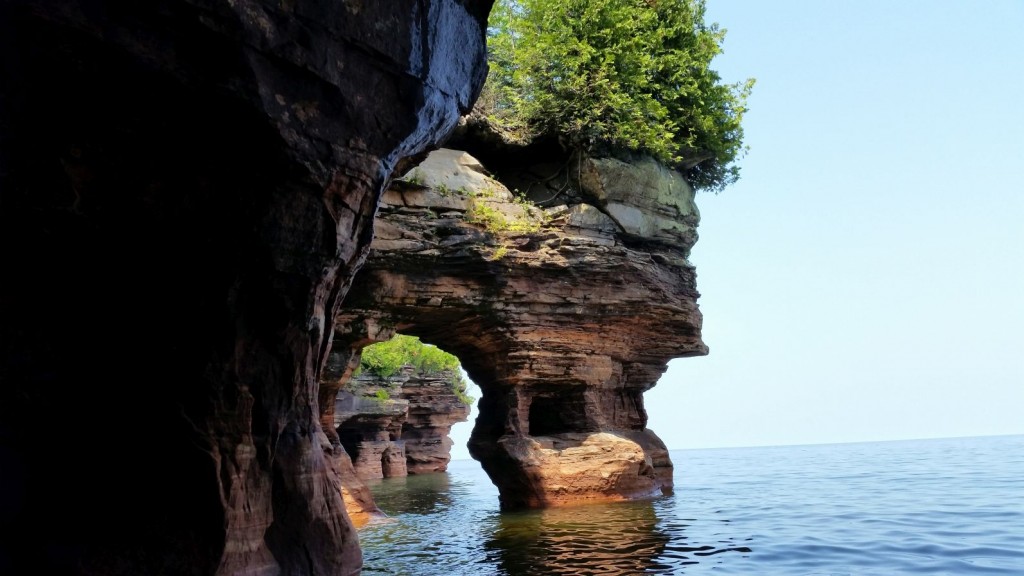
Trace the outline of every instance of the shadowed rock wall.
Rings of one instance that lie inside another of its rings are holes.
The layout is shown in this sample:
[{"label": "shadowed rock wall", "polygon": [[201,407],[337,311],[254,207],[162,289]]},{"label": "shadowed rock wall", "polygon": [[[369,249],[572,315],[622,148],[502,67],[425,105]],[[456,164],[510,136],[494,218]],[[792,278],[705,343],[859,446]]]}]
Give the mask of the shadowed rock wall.
[{"label": "shadowed rock wall", "polygon": [[469,449],[499,488],[503,507],[539,507],[592,500],[646,497],[671,490],[671,464],[665,446],[647,426],[642,394],[656,383],[670,359],[708,353],[701,339],[694,268],[687,260],[699,217],[691,189],[679,175],[641,157],[629,162],[608,158],[563,157],[550,166],[520,166],[522,189],[549,199],[543,211],[519,202],[472,157],[457,150],[442,149],[432,154],[385,193],[370,254],[338,317],[332,363],[343,367],[365,343],[387,339],[394,331],[417,336],[454,354],[483,393]]},{"label": "shadowed rock wall", "polygon": [[356,536],[342,504],[340,478],[348,473],[336,436],[319,426],[318,385],[337,307],[369,245],[379,193],[402,159],[437,145],[473,103],[485,76],[484,23],[490,0],[349,1],[191,0],[124,2],[112,0],[6,0],[0,6],[0,433],[0,573],[104,574],[354,574],[362,565]]}]

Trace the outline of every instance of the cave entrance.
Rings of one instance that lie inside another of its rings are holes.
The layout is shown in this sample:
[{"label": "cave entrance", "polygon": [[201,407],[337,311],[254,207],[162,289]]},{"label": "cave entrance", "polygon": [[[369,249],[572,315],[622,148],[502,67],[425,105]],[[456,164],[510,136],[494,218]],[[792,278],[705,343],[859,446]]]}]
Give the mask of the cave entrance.
[{"label": "cave entrance", "polygon": [[574,388],[547,394],[539,395],[532,398],[529,408],[528,424],[530,436],[546,436],[581,430],[580,424],[587,421],[583,390]]},{"label": "cave entrance", "polygon": [[339,426],[337,429],[340,442],[352,461],[354,462],[358,460],[360,453],[360,448],[363,441],[362,437],[353,427]]}]

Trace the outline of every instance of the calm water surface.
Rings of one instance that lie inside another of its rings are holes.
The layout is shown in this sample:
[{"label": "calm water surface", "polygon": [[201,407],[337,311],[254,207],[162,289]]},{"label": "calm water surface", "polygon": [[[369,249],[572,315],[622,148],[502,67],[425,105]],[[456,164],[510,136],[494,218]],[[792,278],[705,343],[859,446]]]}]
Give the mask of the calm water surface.
[{"label": "calm water surface", "polygon": [[496,490],[475,461],[453,461],[448,473],[385,480],[372,484],[378,504],[391,518],[360,529],[365,575],[552,575],[713,574],[848,575],[921,574],[948,575],[1005,574],[1024,576],[1024,436],[993,437],[812,446],[673,451],[676,493],[648,501],[510,513],[499,512]]}]

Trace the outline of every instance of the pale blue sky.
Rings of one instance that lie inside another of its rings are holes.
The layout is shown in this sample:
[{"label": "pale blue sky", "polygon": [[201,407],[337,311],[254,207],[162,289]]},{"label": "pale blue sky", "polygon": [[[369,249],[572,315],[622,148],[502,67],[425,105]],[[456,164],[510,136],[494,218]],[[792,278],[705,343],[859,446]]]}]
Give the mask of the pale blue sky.
[{"label": "pale blue sky", "polygon": [[[697,268],[708,357],[675,360],[646,399],[650,426],[672,449],[835,442],[1024,433],[1024,0],[708,0],[708,19],[729,30],[715,67],[727,82],[757,78],[744,125],[750,152],[741,162],[742,180],[718,195],[699,194],[700,238],[690,258]],[[463,459],[472,421],[455,427],[453,457]]]}]

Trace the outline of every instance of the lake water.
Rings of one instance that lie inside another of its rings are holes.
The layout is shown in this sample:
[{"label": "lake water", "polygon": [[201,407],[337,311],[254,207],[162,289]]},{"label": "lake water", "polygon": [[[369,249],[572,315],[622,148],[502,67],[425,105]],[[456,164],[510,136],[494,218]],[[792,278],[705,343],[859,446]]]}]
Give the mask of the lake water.
[{"label": "lake water", "polygon": [[783,447],[671,451],[675,469],[675,494],[648,501],[507,513],[499,512],[496,490],[475,461],[453,461],[447,473],[384,480],[371,484],[379,505],[391,518],[360,529],[365,575],[620,575],[649,574],[844,575],[927,574],[933,575],[1024,574],[1024,436],[994,437]]}]

